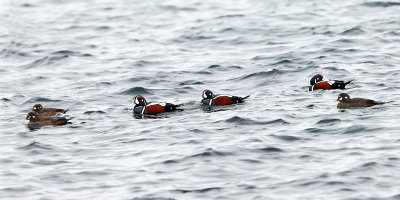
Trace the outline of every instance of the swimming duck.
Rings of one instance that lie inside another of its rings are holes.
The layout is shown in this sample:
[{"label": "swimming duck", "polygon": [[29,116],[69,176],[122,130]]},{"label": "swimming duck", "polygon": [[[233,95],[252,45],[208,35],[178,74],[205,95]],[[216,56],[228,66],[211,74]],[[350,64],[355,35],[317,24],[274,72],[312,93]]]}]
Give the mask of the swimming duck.
[{"label": "swimming duck", "polygon": [[342,94],[339,94],[337,99],[339,102],[336,107],[340,109],[351,108],[370,107],[375,105],[384,104],[381,102],[377,102],[373,100],[362,98],[350,98],[350,96],[349,95],[345,93],[340,93]]},{"label": "swimming duck", "polygon": [[227,105],[244,102],[244,100],[250,96],[250,95],[243,97],[234,96],[224,95],[214,95],[213,92],[207,89],[205,91],[204,89],[202,96],[203,98],[201,102],[202,104],[211,106],[218,105]]},{"label": "swimming duck", "polygon": [[175,105],[171,103],[157,102],[151,102],[147,103],[146,99],[142,96],[139,95],[135,97],[134,104],[135,102],[134,113],[137,114],[152,114],[152,115],[161,113],[166,112],[170,112],[178,110],[177,108],[181,105]]},{"label": "swimming duck", "polygon": [[32,112],[36,113],[39,117],[45,117],[54,116],[58,113],[62,113],[65,114],[68,110],[61,109],[55,108],[42,108],[44,107],[40,104],[35,104],[32,109]]},{"label": "swimming duck", "polygon": [[310,80],[310,84],[309,91],[313,91],[319,89],[327,90],[334,89],[345,89],[345,86],[351,82],[353,81],[346,81],[348,82],[336,80],[323,81],[323,77],[321,74],[317,74]]},{"label": "swimming duck", "polygon": [[30,122],[27,124],[31,125],[40,126],[46,126],[51,125],[56,126],[63,125],[67,124],[70,119],[66,119],[65,117],[41,117],[37,114],[33,112],[29,112],[26,118]]}]

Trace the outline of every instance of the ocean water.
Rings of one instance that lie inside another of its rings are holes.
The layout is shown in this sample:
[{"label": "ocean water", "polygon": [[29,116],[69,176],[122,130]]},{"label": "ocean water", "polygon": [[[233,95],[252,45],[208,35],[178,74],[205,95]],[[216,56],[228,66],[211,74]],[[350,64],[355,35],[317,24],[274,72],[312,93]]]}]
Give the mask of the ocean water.
[{"label": "ocean water", "polygon": [[[196,199],[400,199],[400,91],[400,1],[345,0],[331,1],[304,0],[294,1],[287,0],[189,1],[172,0],[128,1],[94,0],[80,1],[12,0],[0,2],[0,154],[0,199],[119,199],[123,200]],[[385,102],[384,105],[361,109],[338,110],[336,99],[341,90],[308,92],[309,79],[316,73],[322,73],[326,79],[353,80],[344,91],[352,97],[363,97]],[[67,117],[73,117],[70,124],[58,127],[28,128],[25,116],[37,102],[47,107],[68,108]],[[165,101],[182,105],[183,111],[165,114],[152,118],[137,119],[133,115],[133,100],[136,95],[142,95],[149,101]],[[245,103],[208,110],[202,109],[200,102],[203,89],[211,89],[214,93],[242,96],[251,95]]]}]

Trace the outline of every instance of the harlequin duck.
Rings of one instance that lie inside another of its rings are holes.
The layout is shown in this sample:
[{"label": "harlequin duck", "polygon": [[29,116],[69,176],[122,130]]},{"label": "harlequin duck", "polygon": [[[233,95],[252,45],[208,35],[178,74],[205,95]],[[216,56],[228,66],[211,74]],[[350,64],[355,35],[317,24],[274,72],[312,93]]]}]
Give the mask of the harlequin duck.
[{"label": "harlequin duck", "polygon": [[341,93],[341,95],[340,93],[337,100],[340,102],[337,104],[337,108],[342,109],[349,108],[366,107],[370,107],[375,105],[384,104],[381,102],[377,102],[373,100],[362,98],[350,98],[350,96],[349,95],[345,93]]},{"label": "harlequin duck", "polygon": [[63,125],[67,124],[70,119],[66,119],[65,117],[41,117],[35,113],[33,112],[29,112],[26,118],[28,121],[29,119],[29,125],[40,126],[46,126],[51,125],[56,126]]},{"label": "harlequin duck", "polygon": [[238,103],[242,103],[245,99],[249,97],[251,95],[249,95],[245,97],[232,96],[224,95],[214,95],[213,92],[207,89],[205,91],[204,89],[202,96],[203,98],[201,102],[202,104],[211,106],[218,105],[228,105]]},{"label": "harlequin duck", "polygon": [[40,104],[35,104],[33,107],[32,112],[36,113],[39,117],[47,117],[56,115],[57,113],[61,113],[65,114],[68,110],[53,108],[42,108],[44,107]]},{"label": "harlequin duck", "polygon": [[143,96],[138,95],[138,96],[135,97],[135,101],[134,114],[152,114],[152,115],[161,113],[165,112],[169,112],[178,110],[182,110],[180,109],[176,109],[181,105],[175,105],[171,103],[162,103],[164,102],[157,103],[153,103],[151,102],[147,103],[147,102]]},{"label": "harlequin duck", "polygon": [[353,81],[348,81],[348,82],[336,80],[323,81],[323,77],[321,74],[317,74],[310,80],[310,84],[309,91],[313,91],[319,89],[327,90],[334,89],[345,89],[345,86],[351,82]]}]

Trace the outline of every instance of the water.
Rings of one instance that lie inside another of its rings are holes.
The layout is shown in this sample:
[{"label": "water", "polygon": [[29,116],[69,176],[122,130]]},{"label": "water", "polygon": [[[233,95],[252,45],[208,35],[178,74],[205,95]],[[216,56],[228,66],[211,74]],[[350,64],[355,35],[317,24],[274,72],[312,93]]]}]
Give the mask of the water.
[{"label": "water", "polygon": [[[0,199],[266,199],[400,199],[399,115],[400,83],[400,2],[351,0],[327,1],[270,1],[252,0],[230,1],[114,1],[102,0],[76,1],[0,1],[0,89],[1,117],[0,164]],[[385,102],[382,106],[341,111],[336,108],[338,91],[307,91],[310,78],[317,73],[322,73],[328,79],[353,80],[346,91],[352,97],[363,97]],[[69,125],[29,130],[25,116],[36,102],[48,107],[69,108],[68,117],[74,117]],[[135,119],[132,114],[133,99],[138,93],[150,101],[166,101],[183,105],[184,111],[162,115],[158,118]],[[210,89],[215,93],[243,96],[252,95],[245,103],[211,111],[203,110],[199,104],[203,89]]]}]

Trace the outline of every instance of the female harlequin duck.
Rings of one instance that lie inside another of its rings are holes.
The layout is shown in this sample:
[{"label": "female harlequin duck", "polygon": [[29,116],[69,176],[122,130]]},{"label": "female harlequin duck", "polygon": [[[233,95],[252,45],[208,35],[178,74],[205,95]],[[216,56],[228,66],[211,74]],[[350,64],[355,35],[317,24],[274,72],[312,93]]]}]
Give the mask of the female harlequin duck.
[{"label": "female harlequin duck", "polygon": [[63,125],[67,124],[70,119],[66,119],[65,117],[41,117],[37,114],[33,112],[29,112],[26,118],[28,121],[29,119],[29,125],[40,126],[46,126],[51,125],[56,126]]},{"label": "female harlequin duck", "polygon": [[56,115],[57,113],[61,113],[65,114],[68,110],[53,108],[42,108],[44,107],[40,104],[35,104],[33,107],[32,112],[36,113],[39,117],[47,117]]},{"label": "female harlequin duck", "polygon": [[340,93],[337,100],[340,102],[337,104],[337,108],[341,109],[350,108],[366,107],[370,107],[375,105],[384,104],[381,102],[377,102],[373,100],[361,98],[350,98],[350,96],[349,95],[345,93],[341,93],[341,95]]},{"label": "female harlequin duck", "polygon": [[351,82],[353,81],[344,82],[346,81],[333,80],[327,81],[323,81],[323,77],[321,74],[317,74],[310,80],[310,84],[309,91],[313,91],[319,89],[327,90],[334,89],[345,89],[345,86]]},{"label": "female harlequin duck", "polygon": [[242,103],[245,99],[249,97],[251,95],[249,95],[245,97],[232,96],[222,95],[214,95],[212,91],[208,90],[204,90],[202,96],[203,98],[201,102],[202,104],[211,106],[218,105],[228,105],[238,103]]},{"label": "female harlequin duck", "polygon": [[151,102],[147,103],[147,102],[143,96],[139,96],[139,95],[135,97],[135,101],[134,114],[157,114],[165,112],[169,112],[178,110],[177,108],[181,105],[176,105],[169,103],[153,103]]}]

